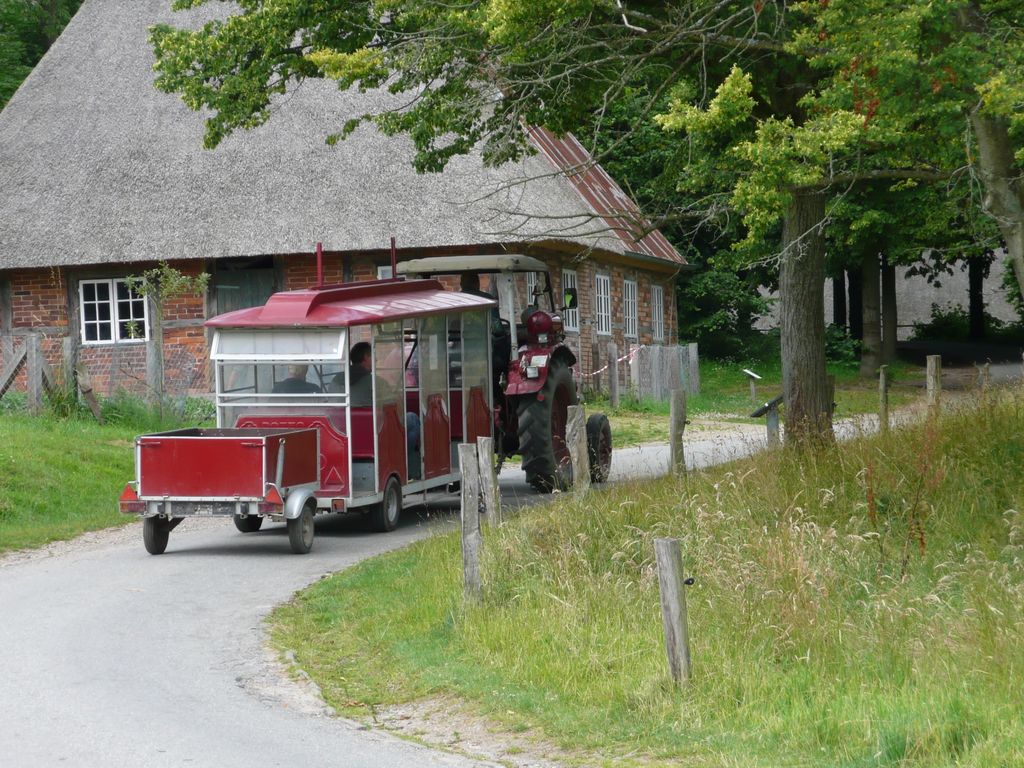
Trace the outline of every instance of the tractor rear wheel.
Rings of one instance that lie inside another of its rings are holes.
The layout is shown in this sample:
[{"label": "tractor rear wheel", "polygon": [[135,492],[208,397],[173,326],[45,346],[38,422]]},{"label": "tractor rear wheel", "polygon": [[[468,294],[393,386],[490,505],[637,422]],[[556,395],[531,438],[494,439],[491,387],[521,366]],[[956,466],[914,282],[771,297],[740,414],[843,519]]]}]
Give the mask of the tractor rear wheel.
[{"label": "tractor rear wheel", "polygon": [[518,400],[518,422],[519,446],[527,482],[542,493],[568,489],[572,484],[572,469],[566,437],[567,408],[578,403],[576,388],[570,369],[560,357],[550,360],[550,365],[544,386],[534,395],[525,395]]},{"label": "tractor rear wheel", "polygon": [[603,414],[594,414],[589,417],[586,424],[586,432],[591,482],[596,483],[603,483],[607,481],[609,475],[612,453],[612,442],[610,426],[607,416]]}]

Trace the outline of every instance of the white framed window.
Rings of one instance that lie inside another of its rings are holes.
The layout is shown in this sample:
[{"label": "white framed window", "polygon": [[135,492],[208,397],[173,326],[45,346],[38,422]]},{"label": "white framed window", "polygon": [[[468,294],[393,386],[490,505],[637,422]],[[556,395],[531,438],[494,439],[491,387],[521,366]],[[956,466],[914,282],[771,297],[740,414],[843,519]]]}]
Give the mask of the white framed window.
[{"label": "white framed window", "polygon": [[534,305],[536,302],[534,295],[537,285],[537,273],[533,272],[526,272],[526,305],[529,306]]},{"label": "white framed window", "polygon": [[659,285],[651,285],[651,292],[652,332],[654,342],[664,342],[665,336],[664,297],[663,287]]},{"label": "white framed window", "polygon": [[392,268],[390,264],[384,265],[377,266],[377,280],[389,279],[393,278],[393,273]]},{"label": "white framed window", "polygon": [[624,334],[626,338],[636,339],[638,336],[638,316],[637,293],[637,284],[635,280],[626,279],[623,284]]},{"label": "white framed window", "polygon": [[[579,311],[577,307],[573,309],[565,310],[563,320],[565,331],[579,332]],[[565,290],[569,288],[578,289],[577,274],[575,270],[562,270],[563,302]]]},{"label": "white framed window", "polygon": [[608,275],[596,274],[595,279],[596,328],[597,335],[611,335],[611,302],[610,279]]},{"label": "white framed window", "polygon": [[148,303],[144,297],[133,293],[126,279],[107,279],[103,280],[84,280],[79,283],[81,333],[83,344],[96,344],[146,341],[149,337]]}]

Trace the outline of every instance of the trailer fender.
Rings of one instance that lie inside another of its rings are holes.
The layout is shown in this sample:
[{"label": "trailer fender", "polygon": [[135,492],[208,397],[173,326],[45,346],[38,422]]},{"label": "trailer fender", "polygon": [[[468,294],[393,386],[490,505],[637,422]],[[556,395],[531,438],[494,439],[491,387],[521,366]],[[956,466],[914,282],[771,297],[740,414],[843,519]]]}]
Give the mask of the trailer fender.
[{"label": "trailer fender", "polygon": [[285,519],[297,519],[301,514],[308,500],[314,496],[314,490],[308,489],[297,489],[289,493],[285,501],[284,515]]}]

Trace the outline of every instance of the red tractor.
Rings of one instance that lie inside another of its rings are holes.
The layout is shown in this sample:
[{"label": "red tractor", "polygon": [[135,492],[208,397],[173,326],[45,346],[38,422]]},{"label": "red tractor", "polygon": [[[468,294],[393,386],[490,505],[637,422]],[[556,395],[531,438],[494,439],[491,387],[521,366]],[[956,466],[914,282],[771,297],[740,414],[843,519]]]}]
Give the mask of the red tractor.
[{"label": "red tractor", "polygon": [[[436,257],[407,261],[398,265],[398,274],[423,277],[459,276],[462,290],[498,300],[499,306],[493,317],[492,332],[496,446],[499,468],[506,457],[520,454],[527,481],[539,491],[564,490],[572,485],[572,470],[566,438],[567,408],[578,403],[578,391],[571,371],[578,359],[566,344],[562,312],[577,309],[576,288],[566,289],[556,302],[547,265],[538,259],[523,255],[499,255]],[[605,482],[609,474],[612,450],[610,425],[605,414],[592,414],[585,425],[592,482]],[[528,303],[523,309],[517,305],[516,274],[530,275]],[[494,296],[479,289],[479,275],[488,275]]]}]

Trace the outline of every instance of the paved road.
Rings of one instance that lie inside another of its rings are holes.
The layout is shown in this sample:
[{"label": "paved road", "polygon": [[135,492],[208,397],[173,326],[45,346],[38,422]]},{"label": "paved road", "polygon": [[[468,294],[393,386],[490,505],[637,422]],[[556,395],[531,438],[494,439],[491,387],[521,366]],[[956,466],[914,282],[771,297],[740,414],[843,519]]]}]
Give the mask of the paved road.
[{"label": "paved road", "polygon": [[[92,535],[72,544],[55,545],[48,554],[0,558],[0,765],[16,767],[208,766],[212,768],[288,766],[401,767],[476,766],[484,763],[423,748],[323,714],[319,700],[300,685],[284,679],[264,645],[263,620],[272,607],[326,574],[456,524],[453,496],[405,511],[401,528],[388,535],[367,533],[358,520],[319,519],[314,551],[305,557],[290,555],[283,525],[249,535],[238,534],[229,521],[186,522],[172,533],[167,553],[155,558],[143,551],[140,526]],[[734,435],[692,433],[687,449],[690,465],[703,465],[749,452],[757,444],[743,439],[757,428],[739,427]],[[668,464],[667,448],[656,446],[617,452],[612,479],[663,474]],[[539,501],[516,468],[507,468],[500,477],[505,501],[520,504]]]}]

